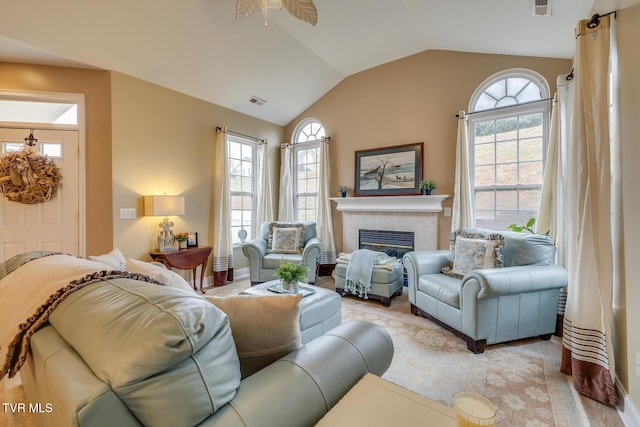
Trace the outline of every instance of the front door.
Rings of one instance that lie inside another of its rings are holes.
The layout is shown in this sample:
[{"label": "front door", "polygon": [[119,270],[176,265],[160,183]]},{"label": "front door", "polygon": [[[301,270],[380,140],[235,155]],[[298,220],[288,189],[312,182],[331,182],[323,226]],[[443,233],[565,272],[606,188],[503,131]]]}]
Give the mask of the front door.
[{"label": "front door", "polygon": [[[45,154],[54,161],[62,177],[56,193],[50,200],[35,204],[26,204],[10,201],[0,193],[0,262],[3,262],[15,255],[25,252],[39,250],[47,250],[67,253],[76,256],[83,256],[81,239],[84,234],[80,229],[80,219],[79,168],[80,164],[79,153],[79,135],[77,130],[34,130],[33,134],[37,141],[32,149]],[[0,151],[2,155],[10,150],[22,149],[26,138],[30,133],[30,129],[0,128]]]}]

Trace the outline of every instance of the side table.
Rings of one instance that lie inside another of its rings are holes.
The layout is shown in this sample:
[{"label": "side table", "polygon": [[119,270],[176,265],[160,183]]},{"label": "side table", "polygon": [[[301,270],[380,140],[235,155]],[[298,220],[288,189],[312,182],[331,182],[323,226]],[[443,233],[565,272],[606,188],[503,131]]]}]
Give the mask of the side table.
[{"label": "side table", "polygon": [[203,289],[203,281],[208,258],[212,250],[211,246],[197,246],[178,250],[162,252],[157,249],[148,253],[154,261],[162,262],[168,269],[175,268],[185,270],[191,269],[193,273],[193,287],[197,292],[196,281],[196,271],[198,266],[201,266],[200,283],[200,293],[206,293]]},{"label": "side table", "polygon": [[455,413],[452,408],[411,391],[371,374],[367,373],[316,425],[316,427],[348,427],[356,425],[367,426],[418,426],[456,427]]}]

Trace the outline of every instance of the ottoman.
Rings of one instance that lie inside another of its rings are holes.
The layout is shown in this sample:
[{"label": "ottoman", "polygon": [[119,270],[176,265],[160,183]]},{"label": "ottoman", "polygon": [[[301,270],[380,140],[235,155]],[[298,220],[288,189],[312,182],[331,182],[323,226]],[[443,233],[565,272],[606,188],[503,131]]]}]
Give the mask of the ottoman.
[{"label": "ottoman", "polygon": [[[384,268],[374,267],[372,275],[371,288],[367,295],[371,299],[381,300],[382,306],[389,307],[393,297],[402,294],[403,280],[403,265],[398,261],[391,270]],[[336,292],[343,296],[345,292],[347,264],[341,263],[337,263],[335,270],[335,280]]]},{"label": "ottoman", "polygon": [[[300,302],[300,319],[301,339],[302,345],[323,334],[329,330],[341,324],[341,298],[336,292],[317,286],[301,283],[300,286],[304,288],[314,290],[312,294],[304,296]],[[249,288],[242,292],[243,294],[264,295],[276,295],[276,293],[268,290],[267,287],[279,282],[275,281],[265,282]]]}]

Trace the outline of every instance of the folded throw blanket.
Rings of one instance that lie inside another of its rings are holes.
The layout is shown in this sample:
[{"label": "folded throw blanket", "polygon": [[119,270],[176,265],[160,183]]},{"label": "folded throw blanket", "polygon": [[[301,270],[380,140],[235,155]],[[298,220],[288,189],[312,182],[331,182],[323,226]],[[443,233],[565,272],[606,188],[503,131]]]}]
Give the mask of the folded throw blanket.
[{"label": "folded throw blanket", "polygon": [[371,281],[374,265],[382,259],[389,258],[385,253],[364,249],[359,249],[352,253],[347,269],[345,279],[345,291],[355,294],[365,299],[368,299],[368,293],[371,287]]},{"label": "folded throw blanket", "polygon": [[0,351],[0,380],[8,374],[10,378],[16,374],[26,359],[29,347],[29,338],[48,321],[49,314],[70,294],[90,284],[122,277],[159,284],[161,283],[144,275],[118,271],[105,270],[105,264],[71,256],[53,253],[44,253],[41,257],[25,256],[25,263],[10,260],[3,264],[11,266],[0,282]]},{"label": "folded throw blanket", "polygon": [[[386,259],[384,256],[379,256],[374,264],[374,269],[383,269],[391,271],[395,269],[398,265],[399,261],[398,257],[386,255]],[[336,261],[339,264],[349,265],[352,255],[351,253],[340,253]]]}]

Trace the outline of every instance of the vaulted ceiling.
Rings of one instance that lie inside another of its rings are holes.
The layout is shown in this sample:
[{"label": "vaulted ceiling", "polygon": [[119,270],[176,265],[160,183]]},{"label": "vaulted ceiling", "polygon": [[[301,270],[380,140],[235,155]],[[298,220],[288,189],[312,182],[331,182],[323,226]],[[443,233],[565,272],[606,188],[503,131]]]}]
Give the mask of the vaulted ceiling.
[{"label": "vaulted ceiling", "polygon": [[[58,1],[36,0],[0,0],[0,61],[88,67],[118,71],[280,125],[285,125],[343,79],[360,71],[429,49],[562,58],[572,58],[574,48],[574,28],[578,20],[589,17],[595,0],[550,0],[551,16],[533,16],[533,0],[314,0],[318,11],[318,23],[315,27],[294,18],[285,11],[270,11],[266,28],[263,15],[256,14],[245,20],[235,21],[235,0],[72,0]],[[266,100],[261,107],[248,101],[252,96]]]}]

